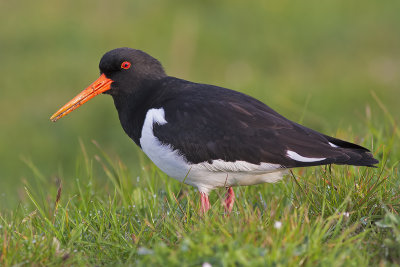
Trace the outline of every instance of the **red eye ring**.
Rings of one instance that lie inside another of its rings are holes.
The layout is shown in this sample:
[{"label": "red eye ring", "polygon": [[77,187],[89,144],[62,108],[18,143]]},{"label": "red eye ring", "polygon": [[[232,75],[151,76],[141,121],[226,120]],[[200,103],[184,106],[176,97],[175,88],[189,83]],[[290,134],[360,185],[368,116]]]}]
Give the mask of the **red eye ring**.
[{"label": "red eye ring", "polygon": [[131,63],[127,61],[125,61],[121,64],[121,68],[125,69],[129,69],[131,67]]}]

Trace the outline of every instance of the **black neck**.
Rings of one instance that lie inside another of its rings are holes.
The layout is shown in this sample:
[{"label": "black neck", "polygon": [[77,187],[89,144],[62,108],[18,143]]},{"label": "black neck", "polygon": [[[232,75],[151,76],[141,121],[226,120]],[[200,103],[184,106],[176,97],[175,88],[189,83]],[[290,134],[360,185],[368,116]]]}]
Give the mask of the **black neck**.
[{"label": "black neck", "polygon": [[157,96],[160,92],[159,86],[157,86],[160,81],[149,81],[141,85],[140,89],[134,90],[130,93],[125,93],[116,95],[112,95],[116,109],[117,109],[121,125],[128,136],[140,147],[140,141],[141,133],[147,111],[157,105],[155,100],[158,98]]}]

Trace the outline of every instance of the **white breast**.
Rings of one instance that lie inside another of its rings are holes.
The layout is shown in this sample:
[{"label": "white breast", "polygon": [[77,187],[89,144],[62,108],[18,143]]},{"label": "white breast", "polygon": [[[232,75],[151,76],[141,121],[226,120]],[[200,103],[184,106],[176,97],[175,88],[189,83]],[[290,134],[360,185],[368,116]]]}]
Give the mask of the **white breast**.
[{"label": "white breast", "polygon": [[163,171],[170,176],[182,182],[183,181],[187,184],[197,187],[199,191],[207,193],[214,188],[238,185],[249,185],[270,182],[276,182],[282,178],[283,171],[280,165],[268,163],[253,164],[243,161],[227,162],[219,159],[211,161],[213,163],[204,162],[193,164],[189,163],[186,159],[180,152],[169,145],[162,144],[154,135],[153,128],[154,124],[162,125],[168,123],[165,119],[165,112],[163,108],[151,109],[147,112],[143,126],[140,141],[142,149],[147,156]]},{"label": "white breast", "polygon": [[143,151],[159,168],[170,176],[179,180],[181,180],[181,177],[185,177],[188,172],[190,167],[186,160],[181,156],[177,150],[173,150],[171,146],[162,144],[154,135],[153,130],[153,125],[156,124],[162,125],[168,123],[165,119],[165,113],[163,107],[158,109],[151,109],[147,112],[143,126],[140,141],[141,146]]}]

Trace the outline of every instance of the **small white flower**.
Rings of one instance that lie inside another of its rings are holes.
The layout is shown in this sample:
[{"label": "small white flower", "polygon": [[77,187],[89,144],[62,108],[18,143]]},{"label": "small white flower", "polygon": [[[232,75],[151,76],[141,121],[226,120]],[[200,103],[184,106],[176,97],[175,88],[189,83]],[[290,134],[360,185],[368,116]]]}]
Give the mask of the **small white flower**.
[{"label": "small white flower", "polygon": [[274,226],[274,228],[279,229],[282,227],[282,222],[278,221],[275,221]]},{"label": "small white flower", "polygon": [[212,267],[212,265],[210,263],[206,262],[205,261],[202,265],[202,267]]},{"label": "small white flower", "polygon": [[145,248],[146,247],[139,247],[138,251],[137,251],[139,255],[151,255],[155,252],[153,250]]}]

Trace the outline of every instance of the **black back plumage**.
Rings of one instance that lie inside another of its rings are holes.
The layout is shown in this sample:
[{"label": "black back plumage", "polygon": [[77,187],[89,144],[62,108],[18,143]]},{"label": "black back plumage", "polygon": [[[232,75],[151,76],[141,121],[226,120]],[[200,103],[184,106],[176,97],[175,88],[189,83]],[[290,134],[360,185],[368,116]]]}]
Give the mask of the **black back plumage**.
[{"label": "black back plumage", "polygon": [[[163,108],[165,112],[165,118],[168,123],[161,125],[155,124],[153,128],[155,136],[163,143],[177,150],[191,163],[209,162],[219,159],[232,162],[240,160],[255,164],[263,162],[278,164],[285,168],[330,164],[344,164],[364,166],[371,166],[378,162],[366,148],[325,135],[288,120],[261,102],[247,95],[227,89],[215,86],[190,82],[171,77],[167,77],[153,84],[146,90],[151,93],[146,101],[141,101],[140,110],[148,110],[152,108]],[[139,146],[140,130],[143,124],[145,113],[131,112],[132,117],[126,117],[124,124],[132,126],[127,132]],[[287,150],[293,151],[305,157],[314,158],[327,158],[323,161],[309,162],[303,162],[294,160],[287,156]],[[140,123],[134,125],[129,124],[135,121]],[[334,147],[328,143],[335,145],[339,147]]]}]

